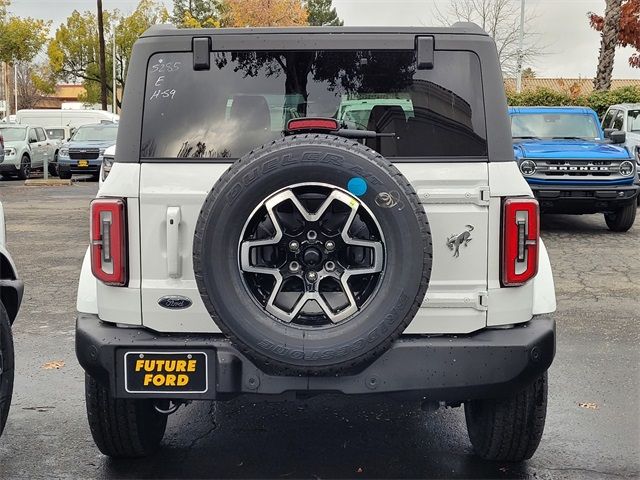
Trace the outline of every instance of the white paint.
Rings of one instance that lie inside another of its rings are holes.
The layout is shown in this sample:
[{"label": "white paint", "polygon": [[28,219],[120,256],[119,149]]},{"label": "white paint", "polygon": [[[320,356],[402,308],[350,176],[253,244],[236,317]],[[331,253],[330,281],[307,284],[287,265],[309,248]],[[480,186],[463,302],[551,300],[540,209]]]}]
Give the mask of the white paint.
[{"label": "white paint", "polygon": [[[433,239],[433,261],[431,281],[425,300],[405,334],[465,334],[484,328],[529,321],[534,314],[555,310],[555,296],[549,261],[543,243],[540,248],[540,269],[537,278],[521,287],[501,288],[500,281],[501,202],[503,196],[531,196],[531,191],[513,162],[501,163],[484,163],[400,164],[396,165],[416,189],[427,213]],[[91,304],[91,284],[95,287],[99,316],[103,320],[125,325],[142,325],[160,332],[218,333],[219,329],[210,317],[199,295],[193,271],[192,248],[195,225],[203,202],[216,181],[228,168],[228,164],[201,164],[185,163],[163,164],[127,164],[115,163],[98,196],[126,197],[128,206],[130,283],[127,288],[109,287],[94,280],[88,266],[83,265],[77,306],[81,312],[95,310],[96,303]],[[469,245],[460,247],[460,256],[456,258],[446,244],[447,237],[464,232],[466,225],[474,225]],[[191,299],[194,303],[185,310],[168,310],[158,305],[158,300],[165,295],[181,295]],[[170,228],[167,220],[179,218],[176,229]]]},{"label": "white paint", "polygon": [[555,289],[550,260],[545,246],[541,238],[539,253],[539,267],[538,272],[533,281],[533,306],[532,313],[535,315],[540,314],[551,313],[556,310],[556,300]]},{"label": "white paint", "polygon": [[83,313],[98,314],[97,289],[97,281],[93,275],[91,269],[90,249],[88,247],[83,260],[79,281],[77,295],[76,308],[78,312]]}]

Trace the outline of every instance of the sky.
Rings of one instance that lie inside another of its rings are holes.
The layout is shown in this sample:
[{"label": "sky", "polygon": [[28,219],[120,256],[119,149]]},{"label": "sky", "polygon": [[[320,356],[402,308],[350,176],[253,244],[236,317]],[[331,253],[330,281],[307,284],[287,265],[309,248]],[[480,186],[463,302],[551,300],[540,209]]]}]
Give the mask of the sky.
[{"label": "sky", "polygon": [[[529,26],[531,32],[535,33],[545,47],[544,54],[530,64],[525,65],[533,68],[539,77],[575,77],[590,78],[594,76],[597,63],[600,35],[588,26],[587,13],[591,11],[602,14],[605,7],[605,0],[525,0],[526,12],[534,17]],[[333,4],[346,25],[383,25],[387,26],[436,25],[435,10],[445,11],[452,0],[334,0]],[[95,9],[96,0],[13,0],[9,11],[15,15],[28,16],[52,20],[54,29],[75,9],[82,10]],[[618,48],[616,56],[613,78],[640,78],[640,69],[631,69],[627,61],[633,50]],[[139,0],[103,0],[104,9],[118,8],[122,13],[131,13]],[[172,0],[162,0],[171,9]],[[520,0],[511,0],[518,4]]]}]

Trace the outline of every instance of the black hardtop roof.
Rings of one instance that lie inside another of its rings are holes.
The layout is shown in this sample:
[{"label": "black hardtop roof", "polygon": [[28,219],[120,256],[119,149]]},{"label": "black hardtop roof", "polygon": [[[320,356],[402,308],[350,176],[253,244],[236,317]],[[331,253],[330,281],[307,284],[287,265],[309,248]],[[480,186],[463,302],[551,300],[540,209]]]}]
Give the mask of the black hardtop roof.
[{"label": "black hardtop roof", "polygon": [[171,24],[161,24],[150,27],[141,37],[187,36],[230,35],[271,34],[293,34],[298,35],[303,34],[307,35],[320,34],[390,34],[444,35],[442,34],[474,35],[489,36],[478,24],[467,22],[458,22],[449,27],[375,27],[371,26],[349,27],[258,27],[236,28],[212,28],[180,29]]}]

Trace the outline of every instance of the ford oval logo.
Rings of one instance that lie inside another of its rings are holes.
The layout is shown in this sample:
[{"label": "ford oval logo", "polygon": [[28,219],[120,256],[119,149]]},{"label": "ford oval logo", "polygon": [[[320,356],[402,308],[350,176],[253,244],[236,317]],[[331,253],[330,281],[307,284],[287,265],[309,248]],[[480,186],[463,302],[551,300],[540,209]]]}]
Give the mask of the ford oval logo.
[{"label": "ford oval logo", "polygon": [[161,297],[158,301],[158,303],[161,307],[169,309],[184,309],[189,308],[192,304],[192,300],[186,297],[178,295],[172,295]]}]

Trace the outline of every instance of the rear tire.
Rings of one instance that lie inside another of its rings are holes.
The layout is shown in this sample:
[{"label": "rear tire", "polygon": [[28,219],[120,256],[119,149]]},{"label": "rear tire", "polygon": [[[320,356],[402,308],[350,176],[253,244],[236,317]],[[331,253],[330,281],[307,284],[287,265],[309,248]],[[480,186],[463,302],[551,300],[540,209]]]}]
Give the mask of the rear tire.
[{"label": "rear tire", "polygon": [[7,312],[0,301],[0,435],[1,437],[8,415],[11,402],[13,387],[15,362],[14,357],[14,351],[11,326]]},{"label": "rear tire", "polygon": [[21,166],[19,170],[18,171],[18,178],[21,180],[25,180],[29,178],[31,171],[31,162],[28,156],[24,155],[21,160]]},{"label": "rear tire", "polygon": [[58,168],[58,174],[60,179],[67,179],[67,180],[72,178],[72,174],[70,169],[60,166]]},{"label": "rear tire", "polygon": [[166,430],[167,416],[158,412],[154,406],[154,400],[148,399],[118,399],[111,396],[110,392],[89,375],[85,375],[85,395],[89,425],[94,441],[101,452],[105,455],[116,458],[133,458],[146,456],[157,450]]},{"label": "rear tire", "polygon": [[513,462],[520,462],[532,457],[538,446],[543,433],[546,415],[547,399],[547,371],[530,385],[508,398],[476,400],[465,403],[465,413],[468,432],[472,444],[477,455],[486,460]]},{"label": "rear tire", "polygon": [[633,202],[613,213],[607,214],[604,215],[606,223],[610,231],[617,232],[626,232],[632,227],[635,221],[637,209],[635,202]]}]

